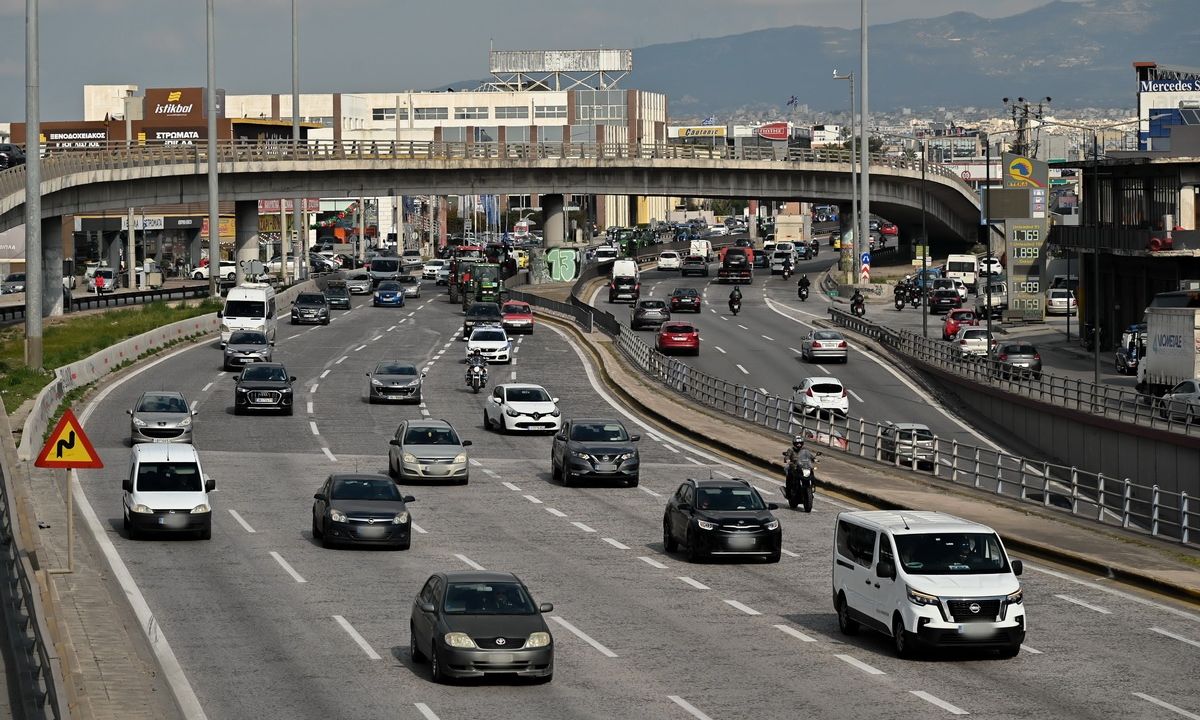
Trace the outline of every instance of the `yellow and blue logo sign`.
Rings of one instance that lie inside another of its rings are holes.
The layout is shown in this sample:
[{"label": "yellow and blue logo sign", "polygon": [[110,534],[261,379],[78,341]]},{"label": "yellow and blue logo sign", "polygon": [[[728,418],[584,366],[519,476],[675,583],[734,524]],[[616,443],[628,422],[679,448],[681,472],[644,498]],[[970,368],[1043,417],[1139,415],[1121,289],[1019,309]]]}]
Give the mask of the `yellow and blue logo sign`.
[{"label": "yellow and blue logo sign", "polygon": [[1008,162],[1006,170],[1008,175],[1008,185],[1018,187],[1032,187],[1039,188],[1046,186],[1039,182],[1035,176],[1034,165],[1031,159],[1021,156],[1016,156]]}]

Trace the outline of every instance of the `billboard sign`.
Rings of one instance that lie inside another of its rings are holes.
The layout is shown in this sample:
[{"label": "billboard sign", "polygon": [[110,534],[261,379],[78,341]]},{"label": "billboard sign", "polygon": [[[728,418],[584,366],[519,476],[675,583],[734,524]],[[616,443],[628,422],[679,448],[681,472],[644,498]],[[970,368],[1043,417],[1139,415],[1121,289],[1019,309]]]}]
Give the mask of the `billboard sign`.
[{"label": "billboard sign", "polygon": [[776,141],[784,141],[788,139],[789,135],[789,127],[787,122],[774,122],[759,126],[757,129],[757,134],[764,139]]},{"label": "billboard sign", "polygon": [[686,126],[682,127],[672,127],[669,135],[680,138],[719,137],[725,137],[727,132],[726,126]]},{"label": "billboard sign", "polygon": [[148,142],[166,145],[194,145],[203,140],[207,140],[207,127],[166,127],[152,128],[148,127],[137,133],[137,144],[144,144]]},{"label": "billboard sign", "polygon": [[1046,220],[1037,218],[1010,219],[1006,223],[1006,265],[1009,275],[1009,303],[1005,313],[1005,319],[1018,318],[1023,320],[1040,322],[1044,320],[1043,290],[1040,286],[1042,266],[1045,252]]},{"label": "billboard sign", "polygon": [[205,117],[205,101],[204,88],[193,87],[189,88],[146,89],[143,108],[143,118],[148,121],[177,120],[193,120]]},{"label": "billboard sign", "polygon": [[102,148],[109,139],[107,129],[103,128],[87,127],[89,128],[62,128],[51,130],[43,129],[39,136],[41,144],[48,150],[65,149]]},{"label": "billboard sign", "polygon": [[1002,170],[1003,188],[1044,188],[1048,187],[1049,172],[1048,163],[1036,159],[1012,153],[1002,153]]}]

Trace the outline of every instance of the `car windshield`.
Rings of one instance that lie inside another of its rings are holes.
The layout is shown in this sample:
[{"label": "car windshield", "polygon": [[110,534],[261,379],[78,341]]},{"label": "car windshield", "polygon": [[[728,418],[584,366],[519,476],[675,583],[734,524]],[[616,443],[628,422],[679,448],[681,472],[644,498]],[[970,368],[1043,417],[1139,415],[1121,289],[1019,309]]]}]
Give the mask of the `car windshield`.
[{"label": "car windshield", "polygon": [[190,462],[164,462],[162,463],[139,463],[138,468],[136,490],[140,492],[197,492],[202,490],[202,485],[199,469],[196,463]]},{"label": "car windshield", "polygon": [[375,374],[384,375],[394,375],[413,376],[417,375],[417,370],[415,366],[411,364],[397,363],[378,363],[375,369]]},{"label": "car windshield", "polygon": [[689,325],[665,325],[661,328],[663,333],[675,333],[686,334],[694,332],[693,327]]},{"label": "car windshield", "polygon": [[811,386],[811,390],[815,393],[832,394],[840,394],[844,391],[841,385],[833,383],[824,382],[822,383],[815,383]]},{"label": "car windshield", "polygon": [[357,272],[352,274],[347,278],[347,282],[358,282],[369,281],[369,276],[365,273],[361,272]]},{"label": "car windshield", "polygon": [[1031,345],[1011,345],[1006,347],[1005,352],[1012,354],[1025,355],[1034,355],[1038,353],[1035,347]]},{"label": "car windshield", "polygon": [[696,508],[702,510],[730,511],[743,510],[760,510],[765,509],[765,505],[759,495],[752,488],[718,487],[699,487],[696,494]]},{"label": "car windshield", "polygon": [[301,305],[320,305],[325,303],[325,298],[323,294],[309,293],[299,294],[294,304]]},{"label": "car windshield", "polygon": [[387,259],[375,258],[370,263],[370,270],[373,272],[399,272],[399,260],[393,259]]},{"label": "car windshield", "polygon": [[257,381],[286,381],[288,377],[284,368],[276,366],[254,365],[250,365],[243,369],[242,380]]},{"label": "car windshield", "polygon": [[693,288],[678,288],[672,294],[677,297],[689,296],[689,297],[698,295],[698,291]]},{"label": "car windshield", "polygon": [[974,320],[974,312],[961,312],[959,313],[953,313],[948,317],[954,321],[965,322],[969,322]]},{"label": "car windshield", "polygon": [[514,582],[489,582],[487,583],[451,583],[447,586],[443,607],[445,614],[498,615],[529,615],[537,612],[532,600],[521,584]]},{"label": "car windshield", "polygon": [[509,388],[505,391],[508,402],[549,402],[550,398],[548,394],[543,388]]},{"label": "car windshield", "polygon": [[477,305],[472,305],[468,311],[467,315],[471,317],[495,317],[500,314],[498,310],[494,305],[488,304],[475,304]]},{"label": "car windshield", "polygon": [[470,341],[497,342],[505,341],[507,337],[504,332],[495,330],[478,330],[471,334]]},{"label": "car windshield", "polygon": [[896,548],[900,562],[909,574],[934,575],[959,574],[990,574],[1008,571],[1008,564],[998,539],[994,533],[928,533],[924,534],[905,534],[895,536]]},{"label": "car windshield", "polygon": [[225,318],[260,318],[265,317],[265,303],[261,301],[241,300],[227,300],[223,313]]},{"label": "car windshield", "polygon": [[328,287],[325,293],[328,297],[345,297],[349,294],[347,288],[343,286],[337,287]]},{"label": "car windshield", "polygon": [[395,482],[389,479],[381,478],[351,478],[334,481],[330,500],[401,500],[401,496]]},{"label": "car windshield", "polygon": [[956,261],[947,263],[947,270],[951,272],[970,272],[972,273],[976,271],[976,263],[960,261]]},{"label": "car windshield", "polygon": [[25,280],[25,273],[13,273],[5,276],[5,282],[17,282]]},{"label": "car windshield", "polygon": [[686,257],[684,262],[693,263],[704,263],[706,262],[704,257],[695,255]]},{"label": "car windshield", "polygon": [[663,301],[655,300],[641,301],[639,304],[640,309],[649,310],[660,310],[665,308],[665,304]]},{"label": "car windshield", "polygon": [[572,426],[570,440],[585,442],[621,442],[629,440],[624,427],[617,423],[581,423]]},{"label": "car windshield", "polygon": [[189,411],[186,401],[182,397],[174,395],[143,395],[135,412],[170,413],[188,413]]},{"label": "car windshield", "polygon": [[398,279],[398,283],[405,284],[419,284],[419,280],[412,276],[403,276]]},{"label": "car windshield", "polygon": [[457,436],[451,428],[445,427],[418,426],[409,428],[404,438],[404,444],[423,445],[456,445],[460,444]]},{"label": "car windshield", "polygon": [[817,340],[842,340],[843,338],[839,333],[832,331],[815,331],[813,337]]},{"label": "car windshield", "polygon": [[393,292],[401,290],[399,283],[390,281],[380,283],[377,288],[377,292]]},{"label": "car windshield", "polygon": [[503,313],[511,315],[524,314],[530,314],[531,312],[529,305],[519,304],[506,304],[503,309]]},{"label": "car windshield", "polygon": [[665,259],[677,259],[678,255],[673,252],[664,252],[660,254],[660,258]]},{"label": "car windshield", "polygon": [[268,344],[268,339],[264,333],[253,331],[238,331],[231,334],[229,341],[229,345],[264,345]]}]

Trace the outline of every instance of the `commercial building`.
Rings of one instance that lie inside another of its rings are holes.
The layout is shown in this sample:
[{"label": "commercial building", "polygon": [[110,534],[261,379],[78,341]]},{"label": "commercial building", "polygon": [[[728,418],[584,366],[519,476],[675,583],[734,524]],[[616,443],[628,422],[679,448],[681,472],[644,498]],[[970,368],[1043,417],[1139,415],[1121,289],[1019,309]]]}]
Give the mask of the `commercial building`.
[{"label": "commercial building", "polygon": [[1138,134],[1138,150],[1152,152],[1170,152],[1176,155],[1200,155],[1200,70],[1160,65],[1154,62],[1134,62],[1133,66],[1137,75]]}]

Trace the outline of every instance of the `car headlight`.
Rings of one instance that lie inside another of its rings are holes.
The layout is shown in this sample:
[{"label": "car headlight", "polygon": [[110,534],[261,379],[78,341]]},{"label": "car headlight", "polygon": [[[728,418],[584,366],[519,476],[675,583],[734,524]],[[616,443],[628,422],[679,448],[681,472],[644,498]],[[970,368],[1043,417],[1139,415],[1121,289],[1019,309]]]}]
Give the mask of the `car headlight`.
[{"label": "car headlight", "polygon": [[918,591],[908,586],[906,586],[908,600],[915,605],[933,605],[935,606],[939,604],[939,600],[937,596]]},{"label": "car headlight", "polygon": [[206,504],[201,504],[196,506],[191,510],[191,514],[202,514],[211,512],[210,506]]},{"label": "car headlight", "polygon": [[415,455],[411,453],[405,452],[402,457],[402,461],[406,463],[416,463],[417,459]]},{"label": "car headlight", "polygon": [[147,425],[147,423],[139,418],[135,416],[132,420],[134,425],[138,427],[143,427]]},{"label": "car headlight", "polygon": [[347,521],[346,515],[342,512],[336,509],[330,509],[330,519],[335,522],[343,523]]},{"label": "car headlight", "polygon": [[628,452],[620,455],[616,458],[620,461],[623,461],[635,458],[637,454],[634,452]]},{"label": "car headlight", "polygon": [[408,511],[402,511],[394,516],[392,523],[397,525],[401,524],[405,524],[409,522],[409,515]]},{"label": "car headlight", "polygon": [[505,409],[505,414],[511,417],[519,417],[522,413],[511,408]]},{"label": "car headlight", "polygon": [[416,379],[409,381],[407,384],[408,387],[414,387],[419,385],[421,381],[419,380],[421,379]]},{"label": "car headlight", "polygon": [[708,531],[716,529],[718,523],[702,520],[697,520],[697,525],[700,529]]},{"label": "car headlight", "polygon": [[544,647],[549,645],[551,641],[551,635],[547,632],[535,632],[530,634],[526,642],[525,647],[530,648]]},{"label": "car headlight", "polygon": [[560,413],[559,409],[556,408],[549,414],[553,417],[560,417],[561,413]]},{"label": "car headlight", "polygon": [[779,520],[772,520],[765,525],[765,530],[772,531],[777,530],[780,526]]},{"label": "car headlight", "polygon": [[192,417],[189,415],[179,422],[180,427],[187,427],[191,425],[192,421]]},{"label": "car headlight", "polygon": [[298,307],[293,307],[291,310],[291,314],[295,316],[295,315],[299,315],[300,311]]},{"label": "car headlight", "polygon": [[468,462],[467,453],[459,453],[454,459],[454,464],[464,464]]},{"label": "car headlight", "polygon": [[231,330],[231,328],[226,324],[222,323],[219,328],[220,332],[224,333],[232,331]]},{"label": "car headlight", "polygon": [[571,454],[577,458],[590,461],[592,457],[587,453],[575,451]]},{"label": "car headlight", "polygon": [[154,511],[149,507],[143,504],[137,504],[132,508],[132,512],[142,514],[150,514]]},{"label": "car headlight", "polygon": [[454,648],[473,649],[477,648],[472,638],[467,634],[460,632],[451,632],[444,635],[444,642],[449,646]]},{"label": "car headlight", "polygon": [[1019,588],[1018,590],[1006,596],[1006,603],[1011,604],[1019,604],[1023,603],[1023,590]]},{"label": "car headlight", "polygon": [[244,388],[240,387],[236,387],[236,392],[240,393],[244,393],[248,392],[248,390]]},{"label": "car headlight", "polygon": [[372,378],[371,381],[371,385],[374,386],[382,386],[384,383],[376,379]]}]

